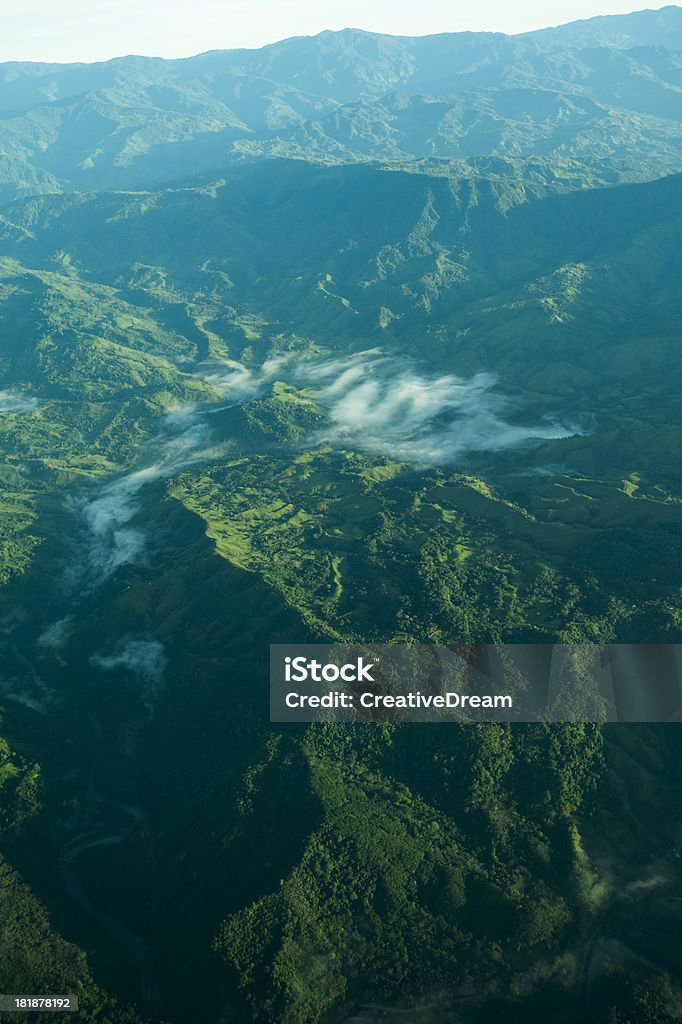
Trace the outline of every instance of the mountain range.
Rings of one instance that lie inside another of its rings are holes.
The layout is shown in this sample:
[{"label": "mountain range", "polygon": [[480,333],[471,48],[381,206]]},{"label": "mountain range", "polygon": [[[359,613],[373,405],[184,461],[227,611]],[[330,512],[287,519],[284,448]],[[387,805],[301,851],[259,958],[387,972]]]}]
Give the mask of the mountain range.
[{"label": "mountain range", "polygon": [[518,175],[518,162],[537,162],[551,179],[567,185],[644,179],[680,169],[682,15],[676,6],[626,17],[585,22],[521,36],[470,33],[404,38],[351,30],[289,40],[254,51],[214,51],[183,60],[126,57],[95,65],[4,64],[0,86],[0,112],[4,154],[0,198],[54,191],[149,187],[184,177],[210,176],[230,162],[251,155],[290,157],[326,162],[373,161],[491,160],[507,174]]}]

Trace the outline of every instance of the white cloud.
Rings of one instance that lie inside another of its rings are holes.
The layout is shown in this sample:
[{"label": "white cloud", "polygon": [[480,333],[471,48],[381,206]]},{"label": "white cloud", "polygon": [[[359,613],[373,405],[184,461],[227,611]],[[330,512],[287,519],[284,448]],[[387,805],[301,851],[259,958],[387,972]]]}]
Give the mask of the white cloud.
[{"label": "white cloud", "polygon": [[[239,403],[250,399],[256,396],[261,386],[260,381],[267,372],[264,365],[263,372],[255,377],[252,371],[241,364],[236,362],[225,362],[212,373],[206,374],[203,379],[208,383],[220,394],[230,402]],[[271,369],[278,368],[281,364],[279,360],[271,360],[269,364]]]},{"label": "white cloud", "polygon": [[109,655],[95,654],[90,659],[90,664],[107,671],[121,669],[128,671],[153,681],[160,681],[167,664],[167,660],[162,643],[155,639],[136,639],[128,637],[118,643],[113,653]]},{"label": "white cloud", "polygon": [[0,413],[17,412],[21,413],[30,412],[37,408],[39,404],[38,398],[26,396],[11,390],[4,390],[0,392]]},{"label": "white cloud", "polygon": [[158,440],[159,456],[153,464],[110,482],[100,489],[95,496],[80,503],[79,510],[86,529],[86,556],[76,561],[67,575],[67,586],[71,589],[100,584],[122,566],[133,563],[143,557],[145,549],[145,535],[141,529],[130,524],[139,510],[138,494],[143,487],[159,479],[164,479],[202,459],[209,459],[217,454],[217,450],[210,447],[211,431],[195,407],[191,406],[172,410],[165,418],[163,432]]},{"label": "white cloud", "polygon": [[143,684],[140,693],[144,705],[152,712],[163,686],[163,676],[168,663],[163,643],[156,638],[127,636],[119,640],[111,654],[95,654],[89,659],[92,666],[106,672],[119,672],[129,673],[137,677]]},{"label": "white cloud", "polygon": [[9,701],[26,707],[31,710],[41,714],[47,714],[53,702],[48,699],[32,696],[16,688],[16,684],[4,680],[0,680],[0,692],[5,699]]},{"label": "white cloud", "polygon": [[11,655],[5,659],[6,667],[13,663],[16,672],[10,679],[0,675],[0,693],[5,699],[24,706],[39,713],[47,713],[50,707],[57,703],[57,698],[54,692],[39,675],[31,661],[13,644]]},{"label": "white cloud", "polygon": [[56,621],[47,627],[37,639],[37,643],[38,647],[48,650],[57,650],[61,648],[67,640],[73,624],[73,617],[69,615]]},{"label": "white cloud", "polygon": [[431,377],[419,373],[407,364],[370,351],[356,356],[321,364],[301,364],[294,372],[301,382],[317,386],[312,396],[329,413],[330,427],[320,432],[316,439],[375,452],[420,465],[449,464],[474,451],[496,451],[540,440],[565,437],[577,433],[577,428],[556,423],[540,424],[532,427],[511,424],[500,415],[508,401],[495,390],[496,380],[491,374],[480,373],[467,381],[450,374]]}]

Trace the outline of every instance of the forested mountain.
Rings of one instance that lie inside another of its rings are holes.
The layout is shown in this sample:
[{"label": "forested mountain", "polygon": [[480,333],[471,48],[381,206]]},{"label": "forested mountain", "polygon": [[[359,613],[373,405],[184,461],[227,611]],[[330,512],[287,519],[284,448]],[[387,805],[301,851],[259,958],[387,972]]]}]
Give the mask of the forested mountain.
[{"label": "forested mountain", "polygon": [[515,38],[493,33],[467,33],[408,38],[374,34],[353,29],[288,40],[256,51],[215,51],[179,61],[129,56],[95,65],[4,64],[0,88],[0,110],[4,156],[0,182],[5,199],[27,193],[150,186],[187,176],[211,175],[245,154],[291,156],[322,161],[455,159],[552,160],[551,176],[575,185],[644,179],[681,169],[682,80],[682,16],[678,7],[628,17],[592,21]]},{"label": "forested mountain", "polygon": [[599,16],[573,22],[568,24],[527,33],[525,37],[541,41],[546,45],[563,46],[611,46],[625,49],[642,45],[682,49],[682,38],[680,34],[682,21],[679,6],[671,5],[654,10],[645,10],[623,15]]},{"label": "forested mountain", "polygon": [[682,641],[681,286],[682,171],[682,10],[673,7],[512,37],[487,33],[403,39],[352,30],[174,61],[129,56],[98,65],[3,64],[0,73],[2,207],[0,217],[0,869],[3,878],[0,989],[79,993],[83,1020],[159,1024],[378,1022],[667,1024],[682,1014],[679,790],[682,772],[676,725],[269,725],[268,644],[323,641],[674,643]]}]

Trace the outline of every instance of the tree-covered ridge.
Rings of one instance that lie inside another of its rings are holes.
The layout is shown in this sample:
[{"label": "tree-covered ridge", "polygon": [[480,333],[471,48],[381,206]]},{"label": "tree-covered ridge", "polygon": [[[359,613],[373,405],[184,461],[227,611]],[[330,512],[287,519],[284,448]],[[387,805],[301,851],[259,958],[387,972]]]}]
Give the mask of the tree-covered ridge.
[{"label": "tree-covered ridge", "polygon": [[[633,730],[627,742],[614,736],[607,747],[607,772],[601,766],[602,733],[591,729],[512,729],[490,726],[478,734],[466,729],[448,748],[433,730],[408,729],[372,737],[321,727],[307,741],[312,783],[327,812],[298,867],[272,893],[230,920],[219,938],[219,948],[246,981],[257,1019],[308,1021],[324,1018],[326,998],[344,999],[349,1017],[360,1002],[371,1021],[390,1011],[397,991],[403,991],[402,1009],[416,1020],[484,1020],[492,1007],[511,1021],[542,1021],[578,988],[590,1007],[588,1020],[673,1020],[678,1003],[662,973],[647,976],[642,949],[658,958],[664,945],[647,946],[631,902],[642,874],[625,866],[637,843],[657,830],[656,819],[674,792],[674,783],[652,817],[645,809],[653,759],[670,755]],[[613,829],[621,846],[618,861],[623,890],[618,891],[584,851],[585,839],[575,827],[575,811],[601,773],[600,792],[585,825],[591,846],[602,829]],[[637,948],[628,962],[631,975],[626,991],[614,981],[595,1001],[596,982],[608,962],[609,946]],[[636,796],[639,823],[615,824],[618,786],[624,782]],[[265,798],[257,780],[247,814]],[[659,911],[671,925],[675,912],[659,900]],[[600,938],[605,919],[617,940]],[[670,881],[675,871],[662,859],[660,868]],[[680,948],[675,943],[667,964],[675,964]],[[570,1012],[580,1019],[582,1005],[570,1003]],[[642,770],[647,778],[640,788],[632,783]],[[671,803],[662,814],[669,821]],[[532,995],[539,987],[546,999]]]},{"label": "tree-covered ridge", "polygon": [[[361,990],[367,1002],[394,1000],[398,994],[415,1006],[451,991],[479,993],[489,987],[486,964],[496,959],[514,976],[514,949],[556,950],[571,924],[576,889],[586,882],[569,822],[599,773],[602,737],[594,727],[563,731],[560,739],[538,731],[493,727],[463,731],[449,756],[433,736],[386,728],[379,739],[331,727],[312,730],[303,745],[310,767],[312,788],[324,808],[323,824],[312,834],[299,864],[277,890],[232,918],[221,933],[218,948],[234,964],[251,996],[258,1019],[318,1020],[335,1003]],[[506,789],[507,776],[532,778],[534,761],[548,741],[555,748],[542,788],[558,786],[551,798],[529,785],[519,805]],[[569,762],[579,768],[572,793],[563,792]],[[406,768],[417,752],[422,772]],[[556,856],[553,864],[547,857],[551,835]],[[460,802],[463,788],[470,794],[469,803]],[[568,888],[559,879],[568,872]]]},{"label": "tree-covered ridge", "polygon": [[2,583],[25,570],[42,537],[31,530],[41,509],[69,482],[103,477],[125,466],[172,406],[212,396],[211,386],[182,371],[182,360],[196,356],[196,345],[173,328],[154,320],[153,310],[127,303],[116,290],[92,284],[80,278],[62,252],[55,261],[58,269],[31,270],[8,258],[0,261],[1,318],[3,337],[0,366],[4,388],[0,397],[0,576]]},{"label": "tree-covered ridge", "polygon": [[[302,615],[309,627],[339,639],[418,639],[424,642],[547,642],[558,638],[570,642],[633,642],[633,637],[664,642],[677,638],[682,609],[676,553],[671,563],[670,532],[679,515],[678,508],[654,501],[634,507],[631,496],[590,479],[555,478],[525,492],[526,508],[491,490],[486,481],[466,473],[412,473],[403,465],[355,454],[315,450],[286,459],[252,454],[207,472],[183,474],[170,487],[170,493],[203,518],[219,552],[237,566],[262,574]],[[595,501],[603,507],[602,518],[589,512]],[[657,595],[651,595],[650,573],[656,573]],[[561,524],[554,518],[557,505],[561,508]],[[616,516],[621,528],[611,527]]]},{"label": "tree-covered ridge", "polygon": [[[552,197],[535,183],[467,179],[360,168],[324,169],[283,162],[249,165],[212,188],[184,188],[149,194],[37,199],[11,207],[13,228],[6,228],[5,247],[38,277],[55,280],[52,258],[68,235],[73,279],[62,278],[69,308],[106,326],[104,340],[137,348],[148,346],[148,359],[161,352],[172,354],[178,368],[226,354],[256,367],[273,348],[311,347],[332,352],[390,347],[436,368],[456,366],[460,373],[487,369],[527,391],[525,401],[545,390],[573,404],[605,385],[613,390],[600,401],[608,408],[618,386],[632,390],[645,366],[676,373],[676,308],[682,190],[678,175],[652,184]],[[182,250],[169,244],[172,231],[184,240]],[[86,312],[92,302],[107,314]],[[635,401],[650,402],[649,390]],[[55,295],[55,320],[62,315]]]},{"label": "tree-covered ridge", "polygon": [[0,185],[5,201],[18,194],[148,186],[185,177],[205,176],[246,154],[292,156],[329,162],[387,160],[550,157],[556,164],[573,163],[574,174],[564,183],[579,188],[597,181],[640,180],[680,169],[680,11],[673,6],[664,12],[642,12],[623,21],[598,19],[543,32],[510,37],[497,33],[460,33],[411,38],[375,34],[352,29],[287,40],[258,50],[214,51],[181,61],[128,57],[91,65],[6,64],[0,86],[0,127],[6,155]]}]

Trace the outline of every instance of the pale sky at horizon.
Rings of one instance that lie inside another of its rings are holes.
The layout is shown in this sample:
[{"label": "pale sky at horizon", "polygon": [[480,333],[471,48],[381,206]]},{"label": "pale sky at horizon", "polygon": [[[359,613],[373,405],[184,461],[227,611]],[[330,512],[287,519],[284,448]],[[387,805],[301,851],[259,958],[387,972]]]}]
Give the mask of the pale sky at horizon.
[{"label": "pale sky at horizon", "polygon": [[640,9],[659,9],[670,5],[669,0],[636,4],[638,0],[477,0],[476,4],[449,3],[444,0],[245,0],[47,0],[0,0],[0,61],[21,60],[44,61],[98,61],[131,53],[167,57],[190,56],[208,49],[255,48],[291,36],[316,34],[325,29],[357,28],[399,35],[414,35],[472,30],[483,31],[521,32],[599,15],[625,13]]}]

